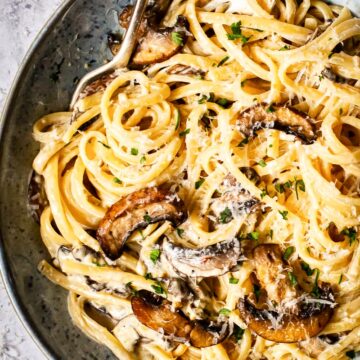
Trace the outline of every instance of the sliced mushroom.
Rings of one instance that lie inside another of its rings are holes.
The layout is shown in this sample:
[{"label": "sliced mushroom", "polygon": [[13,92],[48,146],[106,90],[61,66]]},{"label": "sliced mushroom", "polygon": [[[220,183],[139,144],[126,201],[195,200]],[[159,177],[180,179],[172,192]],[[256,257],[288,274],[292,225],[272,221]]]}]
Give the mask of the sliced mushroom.
[{"label": "sliced mushroom", "polygon": [[226,325],[218,326],[209,324],[209,323],[197,321],[191,321],[179,310],[174,310],[170,302],[159,296],[145,290],[141,290],[138,294],[131,299],[131,303],[134,314],[141,323],[151,329],[170,337],[179,342],[190,342],[191,345],[197,347],[206,347],[218,344],[224,340],[228,333]]},{"label": "sliced mushroom", "polygon": [[178,272],[190,277],[211,277],[223,275],[237,265],[238,260],[240,256],[240,243],[238,239],[234,239],[230,241],[224,241],[214,245],[196,249],[186,248],[172,243],[168,241],[164,241],[163,247],[163,251],[167,259]]},{"label": "sliced mushroom", "polygon": [[283,261],[280,246],[273,244],[263,244],[255,248],[253,253],[257,278],[267,294],[267,300],[255,305],[252,294],[240,300],[238,306],[242,318],[249,328],[258,335],[268,340],[278,342],[288,343],[301,341],[319,334],[329,321],[333,313],[333,308],[335,305],[333,292],[328,284],[324,283],[317,285],[317,296],[304,292],[297,284],[291,284],[285,271],[292,274],[292,268]]},{"label": "sliced mushroom", "polygon": [[104,252],[110,259],[115,260],[121,255],[122,249],[127,240],[135,230],[142,229],[148,225],[157,222],[167,220],[172,222],[174,226],[178,226],[186,219],[187,215],[184,204],[180,198],[174,193],[169,192],[168,190],[153,187],[140,190],[128,195],[113,205],[110,208],[101,222],[97,231],[97,238]]},{"label": "sliced mushroom", "polygon": [[186,18],[182,16],[179,16],[176,23],[173,27],[158,29],[149,28],[145,36],[139,40],[139,45],[132,60],[135,65],[146,65],[165,61],[180,51],[185,44],[187,36],[187,31],[188,23]]},{"label": "sliced mushroom", "polygon": [[343,84],[347,84],[353,86],[357,81],[358,80],[347,78],[346,78],[336,73],[331,66],[327,66],[321,73],[321,75],[333,82]]},{"label": "sliced mushroom", "polygon": [[251,107],[243,111],[239,115],[240,124],[239,129],[245,137],[254,137],[257,131],[264,129],[274,129],[282,131],[288,134],[293,135],[300,139],[305,144],[311,144],[316,140],[315,123],[309,116],[294,109],[284,106],[269,105],[262,103]]},{"label": "sliced mushroom", "polygon": [[40,218],[43,211],[48,204],[48,200],[46,195],[44,183],[44,178],[40,175],[35,172],[36,171],[32,171],[29,177],[28,190],[28,210],[30,214],[37,223],[40,223]]},{"label": "sliced mushroom", "polygon": [[203,70],[195,68],[191,66],[180,64],[176,64],[167,69],[166,73],[167,72],[169,74],[188,75],[201,76],[202,78],[205,74],[205,72]]},{"label": "sliced mushroom", "polygon": [[[187,37],[188,22],[184,16],[178,16],[176,23],[171,27],[162,28],[159,26],[160,20],[167,8],[170,2],[168,1],[160,1],[159,4],[156,4],[148,9],[143,19],[137,34],[139,44],[134,54],[132,61],[133,65],[141,66],[164,61],[179,52],[185,44]],[[119,18],[120,25],[125,28],[128,28],[130,18],[133,10],[132,6],[127,6],[120,15]]]}]

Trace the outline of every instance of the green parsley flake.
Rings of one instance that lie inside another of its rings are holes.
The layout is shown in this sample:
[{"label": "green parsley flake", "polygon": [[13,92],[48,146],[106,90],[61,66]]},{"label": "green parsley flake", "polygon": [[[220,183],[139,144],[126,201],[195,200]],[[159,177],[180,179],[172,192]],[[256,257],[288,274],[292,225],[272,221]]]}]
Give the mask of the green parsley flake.
[{"label": "green parsley flake", "polygon": [[100,141],[97,141],[101,144],[105,147],[105,148],[110,149],[110,146]]},{"label": "green parsley flake", "polygon": [[114,182],[118,184],[122,184],[122,182],[119,178],[115,177],[113,178],[113,182]]},{"label": "green parsley flake", "polygon": [[354,350],[351,350],[346,352],[346,356],[351,359],[354,359],[356,356],[357,355]]},{"label": "green parsley flake", "polygon": [[260,195],[261,199],[263,199],[267,194],[268,196],[268,193],[267,188],[263,189],[262,188]]},{"label": "green parsley flake", "polygon": [[219,98],[221,99],[218,99],[216,103],[220,106],[224,108],[228,105],[229,101],[228,100],[224,98]]},{"label": "green parsley flake", "polygon": [[179,136],[182,137],[184,137],[190,133],[190,129],[188,127],[187,129],[181,132],[180,132]]},{"label": "green parsley flake", "polygon": [[177,131],[180,125],[181,115],[180,117],[180,112],[181,111],[177,110],[177,116],[175,128],[175,131]]},{"label": "green parsley flake", "polygon": [[319,269],[315,269],[314,272],[315,270],[315,276],[313,290],[312,288],[311,294],[317,298],[320,296],[320,293],[318,285],[318,281],[320,273]]},{"label": "green parsley flake", "polygon": [[233,218],[231,210],[227,207],[220,213],[220,222],[224,224],[229,223]]},{"label": "green parsley flake", "polygon": [[253,289],[257,303],[259,300],[260,296],[260,292],[261,290],[259,285],[255,284],[253,284]]},{"label": "green parsley flake", "polygon": [[284,185],[280,183],[276,183],[275,186],[275,190],[280,193],[284,193],[285,191]]},{"label": "green parsley flake", "polygon": [[351,228],[346,228],[341,231],[341,234],[346,235],[349,239],[350,247],[356,240],[357,231],[353,227]]},{"label": "green parsley flake", "polygon": [[236,342],[239,342],[242,338],[245,331],[245,329],[243,329],[237,325],[235,324],[234,323],[233,335],[235,338]]},{"label": "green parsley flake", "polygon": [[295,177],[295,190],[297,201],[299,198],[298,193],[298,189],[302,191],[303,192],[305,192],[306,191],[305,184],[303,180],[297,180]]},{"label": "green parsley flake", "polygon": [[288,276],[291,284],[292,286],[296,286],[298,282],[296,277],[293,272],[288,272]]},{"label": "green parsley flake", "polygon": [[343,274],[341,274],[339,278],[338,283],[340,285],[343,279]]},{"label": "green parsley flake", "polygon": [[145,241],[145,236],[143,235],[143,231],[142,230],[138,230],[139,233],[143,241],[144,239]]},{"label": "green parsley flake", "polygon": [[202,95],[202,96],[198,102],[199,104],[203,104],[207,102],[208,98],[206,95]]},{"label": "green parsley flake", "polygon": [[140,164],[142,164],[142,165],[146,162],[146,158],[145,155],[143,155],[140,160]]},{"label": "green parsley flake", "polygon": [[153,249],[150,254],[150,258],[153,263],[156,264],[156,262],[157,262],[159,258],[161,253],[160,249]]},{"label": "green parsley flake", "polygon": [[306,262],[302,261],[300,265],[301,265],[302,270],[308,275],[306,276],[312,276],[315,270],[311,269],[311,267]]},{"label": "green parsley flake", "polygon": [[220,315],[224,315],[226,316],[230,315],[231,312],[232,311],[226,308],[221,308],[223,309],[220,309],[219,313]]},{"label": "green parsley flake", "polygon": [[179,46],[183,46],[184,45],[184,41],[182,35],[178,32],[172,32],[171,34],[171,38],[174,43]]},{"label": "green parsley flake", "polygon": [[200,188],[204,182],[206,180],[202,178],[195,182],[195,188],[196,190]]},{"label": "green parsley flake", "polygon": [[229,278],[229,283],[232,284],[238,284],[239,280],[239,279],[232,277]]},{"label": "green parsley flake", "polygon": [[225,64],[225,62],[227,62],[228,61],[230,57],[229,56],[225,56],[218,64],[217,67],[219,67]]},{"label": "green parsley flake", "polygon": [[266,167],[267,165],[267,164],[262,158],[258,163],[258,165],[262,167]]},{"label": "green parsley flake", "polygon": [[245,44],[246,44],[251,37],[251,35],[248,37],[247,37],[242,34],[241,27],[241,23],[240,21],[232,24],[231,23],[231,28],[232,34],[227,34],[228,41],[229,40],[233,40],[240,39],[244,45]]},{"label": "green parsley flake", "polygon": [[281,48],[278,50],[281,51],[290,50],[290,46],[288,45],[286,45]]},{"label": "green parsley flake", "polygon": [[137,156],[139,151],[138,150],[137,148],[131,148],[131,155]]},{"label": "green parsley flake", "polygon": [[275,112],[275,110],[272,104],[270,104],[268,108],[266,110],[267,113],[271,113]]},{"label": "green parsley flake", "polygon": [[181,228],[177,228],[176,230],[179,237],[182,237],[183,233],[185,232],[185,230]]},{"label": "green parsley flake", "polygon": [[295,251],[295,247],[293,246],[289,246],[291,247],[287,247],[283,255],[283,259],[286,260],[288,260],[292,255]]},{"label": "green parsley flake", "polygon": [[153,280],[153,277],[151,273],[146,273],[145,275],[145,279],[149,280]]},{"label": "green parsley flake", "polygon": [[146,213],[143,218],[145,222],[146,221],[149,225],[151,223],[152,219],[148,214],[149,213]]},{"label": "green parsley flake", "polygon": [[258,240],[259,238],[259,232],[253,231],[255,232],[252,232],[248,234],[248,238],[254,240]]},{"label": "green parsley flake", "polygon": [[157,282],[157,285],[152,285],[150,286],[154,289],[155,293],[160,294],[164,294],[165,292],[165,291],[159,282],[158,284]]},{"label": "green parsley flake", "polygon": [[239,147],[243,147],[247,144],[249,143],[249,139],[250,138],[246,137],[236,146]]},{"label": "green parsley flake", "polygon": [[288,211],[284,210],[285,211],[279,211],[280,214],[284,220],[288,220],[287,215],[288,215]]}]

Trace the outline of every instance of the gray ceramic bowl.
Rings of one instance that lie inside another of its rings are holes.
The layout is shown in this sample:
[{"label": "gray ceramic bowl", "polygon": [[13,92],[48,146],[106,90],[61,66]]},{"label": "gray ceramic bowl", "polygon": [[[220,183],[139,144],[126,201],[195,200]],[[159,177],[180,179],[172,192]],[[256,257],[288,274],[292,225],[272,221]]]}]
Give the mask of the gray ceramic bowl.
[{"label": "gray ceramic bowl", "polygon": [[[38,273],[36,268],[39,261],[49,256],[40,239],[39,228],[27,214],[27,184],[32,161],[39,147],[32,139],[32,123],[41,116],[50,112],[67,109],[77,79],[90,70],[102,64],[104,60],[111,57],[106,45],[106,33],[118,30],[116,13],[130,1],[126,0],[67,0],[63,4],[45,27],[28,54],[10,92],[0,125],[1,140],[0,149],[0,233],[1,242],[0,256],[3,279],[16,310],[23,323],[47,357],[57,359],[111,359],[115,357],[107,349],[91,341],[72,325],[66,306],[66,291],[52,284]],[[347,5],[356,13],[360,15],[360,4],[358,0],[338,1],[333,2]]]}]

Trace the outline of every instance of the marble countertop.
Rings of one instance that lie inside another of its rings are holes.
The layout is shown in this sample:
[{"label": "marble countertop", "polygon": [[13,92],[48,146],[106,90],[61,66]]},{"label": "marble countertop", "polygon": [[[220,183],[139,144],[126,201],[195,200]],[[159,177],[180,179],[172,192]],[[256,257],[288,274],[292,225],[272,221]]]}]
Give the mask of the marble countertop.
[{"label": "marble countertop", "polygon": [[[30,45],[42,27],[57,7],[61,4],[62,0],[0,0],[1,11],[0,24],[0,110],[3,107],[6,95],[9,89],[21,62]],[[2,283],[0,278],[0,360],[45,360],[44,356],[35,344],[17,317]]]}]

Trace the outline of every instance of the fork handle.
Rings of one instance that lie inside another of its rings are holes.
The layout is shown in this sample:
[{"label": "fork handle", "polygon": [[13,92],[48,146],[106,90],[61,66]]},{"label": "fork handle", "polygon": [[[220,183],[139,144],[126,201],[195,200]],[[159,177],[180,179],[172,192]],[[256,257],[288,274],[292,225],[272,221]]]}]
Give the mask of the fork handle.
[{"label": "fork handle", "polygon": [[85,75],[80,81],[73,95],[70,106],[70,110],[73,110],[76,103],[81,93],[87,85],[117,68],[125,68],[128,64],[137,42],[137,33],[139,28],[146,8],[149,0],[137,0],[135,6],[129,25],[118,53],[110,62]]}]

